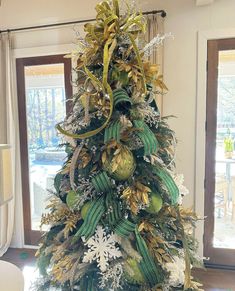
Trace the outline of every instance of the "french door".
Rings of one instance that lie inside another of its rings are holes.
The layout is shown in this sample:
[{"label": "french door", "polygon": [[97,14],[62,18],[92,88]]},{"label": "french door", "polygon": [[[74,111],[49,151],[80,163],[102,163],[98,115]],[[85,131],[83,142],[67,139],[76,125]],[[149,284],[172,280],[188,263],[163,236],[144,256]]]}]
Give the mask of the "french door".
[{"label": "french door", "polygon": [[71,73],[71,60],[61,55],[55,55],[51,56],[44,56],[16,59],[17,77],[18,105],[19,111],[20,145],[21,161],[23,204],[24,230],[25,244],[32,245],[36,245],[40,237],[40,222],[41,216],[45,211],[46,201],[49,195],[48,190],[53,192],[53,178],[62,165],[65,154],[63,148],[59,147],[60,140],[57,135],[55,128],[56,123],[62,121],[70,109],[71,102],[67,100],[72,96],[72,88],[70,79]]},{"label": "french door", "polygon": [[221,39],[208,41],[207,97],[206,138],[205,193],[205,214],[204,245],[204,256],[209,258],[205,264],[221,267],[235,268],[235,146],[235,50],[235,39]]}]

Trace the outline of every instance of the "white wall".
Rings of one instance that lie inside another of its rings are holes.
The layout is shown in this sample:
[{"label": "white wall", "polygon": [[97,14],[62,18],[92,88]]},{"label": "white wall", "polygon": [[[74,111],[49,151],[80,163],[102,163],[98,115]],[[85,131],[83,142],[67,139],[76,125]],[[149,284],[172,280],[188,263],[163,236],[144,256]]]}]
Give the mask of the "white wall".
[{"label": "white wall", "polygon": [[47,23],[61,22],[71,20],[84,19],[92,17],[95,15],[94,10],[95,4],[100,1],[94,0],[85,1],[83,0],[33,0],[34,1],[26,0],[2,0],[2,5],[0,8],[0,27],[5,29],[15,27],[24,26],[39,25]]},{"label": "white wall", "polygon": [[196,7],[194,1],[182,0],[175,1],[169,0],[157,0],[158,7],[166,9],[168,15],[165,24],[165,32],[171,31],[175,38],[173,41],[167,40],[165,47],[165,60],[164,73],[165,81],[170,90],[163,102],[163,110],[165,115],[173,114],[179,117],[170,122],[172,126],[175,130],[179,141],[177,159],[178,170],[185,174],[186,184],[193,195],[188,196],[185,200],[187,205],[191,206],[199,193],[194,193],[195,169],[196,115],[197,73],[197,34],[199,31],[229,28],[235,27],[235,19],[234,15],[235,7],[235,1],[231,0],[216,0],[212,5]]},{"label": "white wall", "polygon": [[[195,193],[195,189],[196,173],[195,169],[196,119],[197,89],[197,33],[206,30],[211,30],[235,28],[235,19],[234,15],[235,7],[235,0],[216,0],[212,5],[196,7],[194,0],[139,0],[142,10],[165,9],[168,15],[165,21],[165,32],[172,32],[175,38],[174,40],[167,40],[165,47],[165,53],[164,70],[166,83],[170,91],[164,98],[163,109],[165,115],[176,115],[178,119],[172,119],[170,123],[177,135],[179,141],[177,159],[178,171],[185,174],[185,184],[189,188],[191,195],[186,198],[185,202],[187,206],[192,206],[197,198],[202,199],[202,193]],[[84,1],[80,0],[49,0],[32,1],[26,0],[17,1],[13,0],[4,0],[0,11],[0,29],[7,28],[73,20],[78,19],[91,18],[95,16],[94,5],[99,1],[95,0]],[[39,32],[30,32],[18,33],[14,43],[15,47],[20,48],[71,43],[74,39],[74,35],[70,26],[62,29],[47,30],[43,30]],[[200,161],[200,155],[196,158]],[[205,130],[202,126],[201,131]],[[203,145],[200,146],[204,149]]]},{"label": "white wall", "polygon": [[[192,194],[185,199],[185,204],[190,207],[192,204],[203,217],[204,213],[204,169],[205,161],[204,159],[205,113],[206,86],[205,88],[206,76],[205,72],[206,68],[206,46],[203,46],[204,38],[199,41],[199,51],[198,48],[198,35],[203,36],[205,31],[209,38],[213,38],[217,35],[223,37],[227,34],[230,37],[235,37],[235,33],[231,34],[235,26],[235,20],[234,16],[235,6],[235,1],[231,0],[215,0],[214,4],[200,7],[196,7],[194,1],[183,0],[175,1],[173,5],[171,0],[158,0],[159,8],[164,8],[168,13],[165,25],[165,32],[171,31],[175,37],[174,41],[167,41],[165,47],[164,77],[170,91],[163,102],[163,111],[165,115],[172,114],[176,115],[178,118],[170,122],[177,135],[179,142],[178,146],[177,161],[178,171],[185,174],[185,182]],[[202,255],[203,224],[201,222],[196,233],[201,245],[200,252]]]}]

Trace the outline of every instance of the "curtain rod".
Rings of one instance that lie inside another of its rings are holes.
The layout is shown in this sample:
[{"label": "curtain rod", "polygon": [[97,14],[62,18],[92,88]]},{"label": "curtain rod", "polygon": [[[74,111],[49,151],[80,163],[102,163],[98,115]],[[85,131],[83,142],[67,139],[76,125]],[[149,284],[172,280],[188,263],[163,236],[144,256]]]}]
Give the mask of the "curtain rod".
[{"label": "curtain rod", "polygon": [[[0,30],[0,33],[14,32],[21,31],[37,29],[53,27],[68,25],[75,24],[91,22],[97,20],[95,19],[84,19],[86,20],[81,20],[66,22],[49,24],[45,25],[32,26],[26,27],[16,28],[10,29]],[[164,18],[168,15],[167,14],[165,10],[152,10],[154,11],[143,12],[143,15],[148,15],[152,14],[152,15],[156,14],[160,14],[160,16]]]}]

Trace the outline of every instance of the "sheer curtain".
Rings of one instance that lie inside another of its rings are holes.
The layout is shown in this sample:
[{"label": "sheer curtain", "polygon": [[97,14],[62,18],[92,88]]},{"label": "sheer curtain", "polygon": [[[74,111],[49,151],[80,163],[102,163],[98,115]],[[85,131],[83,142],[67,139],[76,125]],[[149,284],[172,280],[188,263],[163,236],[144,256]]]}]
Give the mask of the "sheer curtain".
[{"label": "sheer curtain", "polygon": [[[164,19],[161,15],[155,14],[150,15],[146,16],[147,24],[147,28],[146,39],[149,43],[153,38],[159,34],[161,35],[164,34]],[[163,74],[164,58],[164,47],[165,46],[161,45],[151,54],[150,59],[151,63],[153,63],[159,65],[159,69],[160,74]],[[162,102],[162,97],[160,94],[156,99],[160,111],[162,114],[162,108],[163,106]]]},{"label": "sheer curtain", "polygon": [[15,197],[16,189],[19,188],[20,176],[19,165],[19,154],[17,154],[17,150],[19,150],[18,122],[17,107],[17,99],[13,89],[15,85],[15,77],[14,73],[12,69],[12,58],[11,41],[11,37],[10,33],[5,34],[0,34],[0,102],[1,106],[0,127],[0,143],[6,143],[11,145],[12,164],[13,174],[13,199],[6,204],[0,207],[0,257],[6,252],[10,245],[13,234],[14,224],[15,201]]}]

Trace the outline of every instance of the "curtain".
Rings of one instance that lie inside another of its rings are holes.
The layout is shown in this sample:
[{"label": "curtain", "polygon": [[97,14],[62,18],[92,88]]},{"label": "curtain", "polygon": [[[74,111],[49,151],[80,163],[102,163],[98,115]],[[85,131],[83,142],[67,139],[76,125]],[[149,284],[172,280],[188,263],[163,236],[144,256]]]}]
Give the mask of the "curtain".
[{"label": "curtain", "polygon": [[17,109],[17,100],[13,93],[14,83],[15,78],[14,73],[12,69],[12,62],[11,37],[10,33],[6,34],[0,34],[0,98],[1,118],[0,122],[1,126],[0,137],[0,143],[5,143],[11,145],[11,150],[13,175],[12,179],[13,183],[13,199],[9,202],[2,206],[0,206],[0,257],[6,252],[10,245],[13,234],[14,224],[15,200],[15,194],[17,185],[16,180],[17,146],[19,143],[17,140],[17,126],[18,122]]},{"label": "curtain", "polygon": [[[156,36],[159,34],[162,35],[164,34],[164,18],[161,16],[157,14],[154,14],[146,16],[147,24],[147,26],[146,41],[149,42]],[[159,65],[159,73],[163,75],[163,70],[164,62],[163,64],[164,56],[164,46],[162,45],[156,48],[150,56],[149,58],[151,62],[151,63]],[[163,95],[159,95],[156,99],[160,111],[162,114],[162,106],[163,108],[162,99]]]}]

